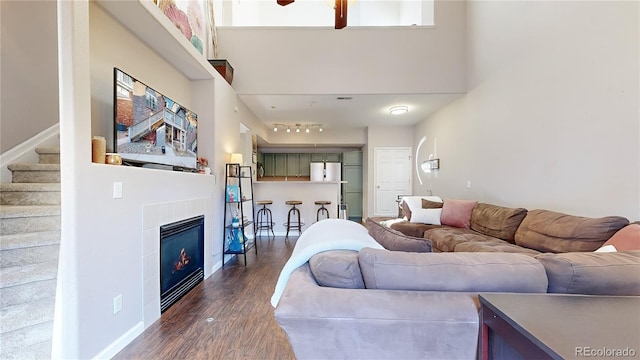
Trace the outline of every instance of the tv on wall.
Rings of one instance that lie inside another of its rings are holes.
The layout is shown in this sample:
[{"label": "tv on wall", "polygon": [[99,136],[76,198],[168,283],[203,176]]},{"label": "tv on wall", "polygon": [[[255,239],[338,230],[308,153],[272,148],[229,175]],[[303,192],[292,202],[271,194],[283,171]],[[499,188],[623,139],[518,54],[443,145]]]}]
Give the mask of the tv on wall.
[{"label": "tv on wall", "polygon": [[114,150],[122,157],[123,163],[138,166],[155,166],[177,170],[195,170],[197,166],[197,115],[193,112],[154,89],[146,85],[118,68],[114,68]]}]

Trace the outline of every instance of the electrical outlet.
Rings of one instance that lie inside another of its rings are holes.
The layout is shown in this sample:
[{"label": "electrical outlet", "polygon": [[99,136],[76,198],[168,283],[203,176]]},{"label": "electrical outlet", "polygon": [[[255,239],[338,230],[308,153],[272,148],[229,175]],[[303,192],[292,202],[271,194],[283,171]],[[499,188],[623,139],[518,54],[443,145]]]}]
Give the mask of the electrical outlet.
[{"label": "electrical outlet", "polygon": [[467,183],[467,188],[471,188],[471,180],[468,180]]},{"label": "electrical outlet", "polygon": [[117,295],[119,296],[114,297],[113,302],[113,313],[114,315],[118,313],[122,310],[122,294]]}]

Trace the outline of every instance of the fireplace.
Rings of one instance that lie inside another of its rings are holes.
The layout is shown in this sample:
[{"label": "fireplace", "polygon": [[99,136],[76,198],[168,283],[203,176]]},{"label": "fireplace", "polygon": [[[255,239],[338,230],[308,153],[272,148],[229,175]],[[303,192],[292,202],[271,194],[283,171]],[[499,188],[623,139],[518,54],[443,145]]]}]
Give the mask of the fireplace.
[{"label": "fireplace", "polygon": [[204,277],[204,215],[199,216],[160,226],[160,279],[161,301],[160,308],[162,313],[176,302],[185,294],[198,284]]}]

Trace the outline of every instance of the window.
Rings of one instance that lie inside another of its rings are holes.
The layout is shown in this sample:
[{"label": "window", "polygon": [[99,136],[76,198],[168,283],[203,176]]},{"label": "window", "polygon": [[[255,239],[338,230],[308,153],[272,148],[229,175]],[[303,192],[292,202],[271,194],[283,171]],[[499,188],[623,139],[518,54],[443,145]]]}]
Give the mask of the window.
[{"label": "window", "polygon": [[[215,22],[220,26],[257,27],[330,27],[334,27],[334,12],[333,7],[334,1],[328,0],[297,0],[293,3],[283,7],[277,4],[275,0],[221,0],[214,3]],[[434,26],[434,0],[349,0],[348,11],[348,27],[364,26],[369,27],[421,26]]]},{"label": "window", "polygon": [[151,89],[147,87],[145,96],[146,100],[146,106],[154,111],[158,110],[158,104],[157,96],[154,90]]}]

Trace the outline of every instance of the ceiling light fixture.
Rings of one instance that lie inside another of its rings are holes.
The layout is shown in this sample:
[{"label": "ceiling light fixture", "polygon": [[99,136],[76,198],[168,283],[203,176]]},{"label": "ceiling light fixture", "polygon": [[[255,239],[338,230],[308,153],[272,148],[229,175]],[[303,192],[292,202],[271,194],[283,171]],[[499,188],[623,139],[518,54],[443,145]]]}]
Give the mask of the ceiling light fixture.
[{"label": "ceiling light fixture", "polygon": [[399,105],[401,106],[394,106],[390,108],[389,109],[389,113],[392,115],[400,115],[404,114],[408,112],[408,106],[404,105]]},{"label": "ceiling light fixture", "polygon": [[319,124],[315,123],[311,124],[303,124],[299,123],[293,124],[273,123],[272,126],[272,130],[275,132],[282,130],[286,131],[287,133],[291,133],[293,128],[296,133],[300,133],[303,129],[305,133],[309,133],[316,128],[319,132],[323,132],[323,124]]}]

